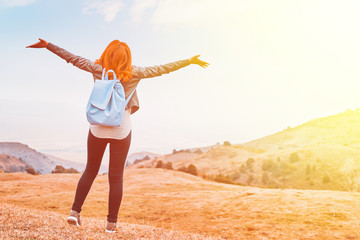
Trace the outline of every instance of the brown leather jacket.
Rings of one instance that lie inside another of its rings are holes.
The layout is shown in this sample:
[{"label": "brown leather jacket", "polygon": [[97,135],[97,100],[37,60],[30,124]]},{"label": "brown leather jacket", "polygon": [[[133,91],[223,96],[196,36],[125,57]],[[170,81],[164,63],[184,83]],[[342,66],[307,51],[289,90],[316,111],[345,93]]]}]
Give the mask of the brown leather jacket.
[{"label": "brown leather jacket", "polygon": [[[167,74],[171,72],[190,65],[190,60],[186,59],[162,65],[157,65],[150,67],[144,67],[132,66],[132,70],[133,78],[129,82],[122,83],[125,91],[125,96],[128,97],[133,90],[138,84],[141,79],[146,78],[150,78],[162,75],[163,74]],[[102,75],[102,66],[94,62],[79,56],[77,56],[49,42],[46,48],[68,62],[81,69],[89,72],[93,74],[94,82],[96,78],[97,79],[101,79]],[[136,112],[139,108],[139,104],[136,89],[128,104],[126,109],[130,108],[132,114]]]}]

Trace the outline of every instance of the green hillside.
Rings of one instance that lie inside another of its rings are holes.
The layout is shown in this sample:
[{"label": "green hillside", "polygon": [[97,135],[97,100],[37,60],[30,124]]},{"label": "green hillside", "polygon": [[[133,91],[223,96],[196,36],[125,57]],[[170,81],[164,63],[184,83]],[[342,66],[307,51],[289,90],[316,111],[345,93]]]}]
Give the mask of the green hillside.
[{"label": "green hillside", "polygon": [[348,110],[343,113],[310,121],[302,125],[284,130],[275,134],[242,144],[217,146],[205,153],[195,153],[181,152],[167,155],[161,158],[135,165],[134,167],[155,167],[157,162],[161,160],[164,166],[167,162],[172,162],[173,168],[178,169],[191,164],[195,165],[200,176],[213,180],[238,184],[271,188],[323,189],[333,190],[354,191],[360,190],[360,113],[358,109],[354,111]]}]

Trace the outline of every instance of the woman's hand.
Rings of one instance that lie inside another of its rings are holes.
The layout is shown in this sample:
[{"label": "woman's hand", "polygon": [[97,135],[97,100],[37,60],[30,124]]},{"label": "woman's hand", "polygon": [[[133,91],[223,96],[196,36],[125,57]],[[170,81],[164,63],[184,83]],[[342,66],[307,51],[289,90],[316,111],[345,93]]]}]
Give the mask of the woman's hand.
[{"label": "woman's hand", "polygon": [[202,67],[204,67],[202,68],[208,67],[209,63],[206,62],[201,60],[198,58],[200,55],[196,55],[196,56],[190,58],[189,60],[191,64],[197,64]]},{"label": "woman's hand", "polygon": [[39,39],[40,41],[34,44],[27,46],[25,47],[28,48],[46,48],[48,44],[48,42],[40,38]]}]

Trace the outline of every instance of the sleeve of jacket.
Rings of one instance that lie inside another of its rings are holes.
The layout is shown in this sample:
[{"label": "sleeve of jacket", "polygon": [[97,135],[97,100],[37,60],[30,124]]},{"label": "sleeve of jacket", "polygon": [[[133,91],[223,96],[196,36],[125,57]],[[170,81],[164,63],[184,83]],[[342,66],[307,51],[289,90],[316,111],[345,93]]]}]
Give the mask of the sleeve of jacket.
[{"label": "sleeve of jacket", "polygon": [[86,71],[93,73],[95,68],[95,66],[96,64],[87,59],[83,58],[84,57],[77,56],[59,47],[54,44],[48,42],[47,49],[57,55],[63,59],[68,63],[70,62],[70,63],[79,68]]},{"label": "sleeve of jacket", "polygon": [[141,79],[146,78],[150,78],[160,76],[164,74],[167,74],[174,71],[187,66],[190,65],[190,61],[187,59],[185,60],[181,60],[174,62],[162,65],[157,65],[150,67],[143,67],[133,66],[133,75]]}]

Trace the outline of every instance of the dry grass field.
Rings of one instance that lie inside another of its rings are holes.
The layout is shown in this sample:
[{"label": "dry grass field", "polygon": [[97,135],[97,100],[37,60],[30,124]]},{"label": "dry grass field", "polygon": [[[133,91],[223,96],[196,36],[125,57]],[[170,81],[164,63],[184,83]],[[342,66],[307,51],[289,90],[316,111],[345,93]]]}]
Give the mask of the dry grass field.
[{"label": "dry grass field", "polygon": [[[126,239],[202,239],[219,237],[225,239],[360,239],[360,193],[317,190],[267,189],[248,187],[211,182],[182,172],[160,169],[143,168],[141,169],[126,169],[125,174],[124,196],[119,215],[119,232],[117,236]],[[34,176],[20,173],[5,173],[0,175],[1,228],[2,236],[16,237],[18,233],[24,232],[21,227],[27,228],[26,239],[45,239],[48,233],[50,239],[61,239],[62,234],[69,234],[74,239],[101,239],[107,213],[107,198],[108,190],[107,175],[98,175],[83,207],[82,216],[83,227],[80,231],[66,226],[65,219],[70,210],[76,187],[80,174],[55,174]],[[51,216],[51,221],[47,223],[43,220],[43,216]],[[152,235],[152,229],[158,233]],[[164,229],[162,234],[158,228]],[[32,224],[25,224],[28,220]]]},{"label": "dry grass field", "polygon": [[1,222],[0,231],[0,239],[42,239],[46,240],[51,239],[95,239],[124,239],[128,240],[137,239],[154,239],[152,240],[164,239],[185,240],[192,239],[196,240],[201,239],[215,240],[221,238],[206,237],[199,234],[194,234],[184,233],[180,231],[168,230],[157,228],[147,225],[143,225],[126,223],[122,223],[117,233],[113,234],[104,233],[105,221],[92,218],[86,218],[86,226],[78,228],[68,225],[66,221],[67,215],[47,211],[43,211],[6,204],[0,204],[0,218]]}]

